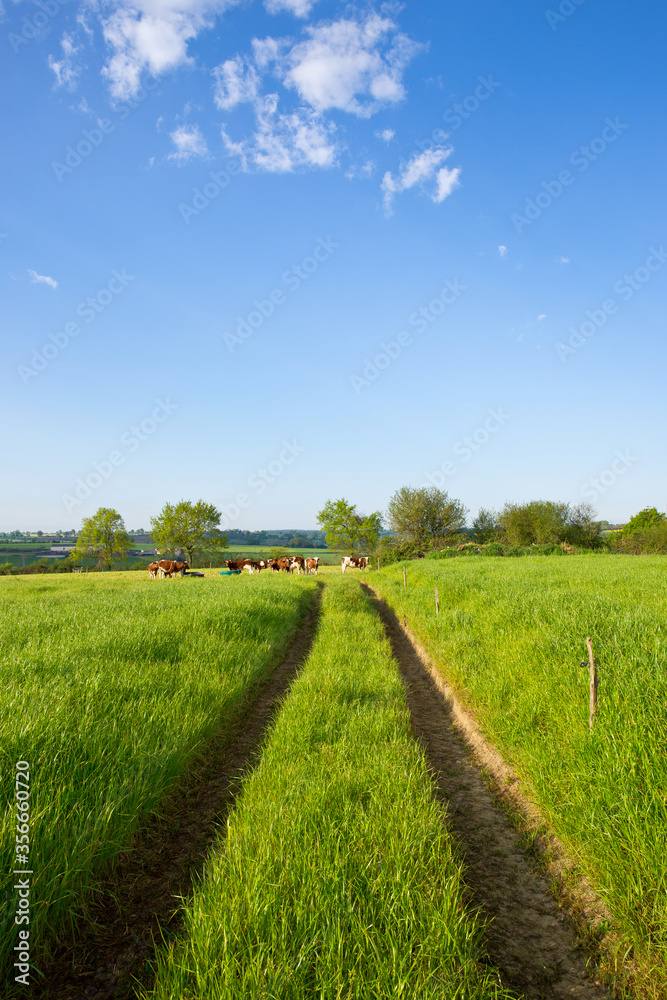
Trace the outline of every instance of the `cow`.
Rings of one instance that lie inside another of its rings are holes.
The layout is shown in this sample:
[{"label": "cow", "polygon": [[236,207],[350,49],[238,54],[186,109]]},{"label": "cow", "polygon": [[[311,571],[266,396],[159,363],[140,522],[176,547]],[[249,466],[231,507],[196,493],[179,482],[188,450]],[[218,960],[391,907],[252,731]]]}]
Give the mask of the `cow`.
[{"label": "cow", "polygon": [[307,573],[313,573],[317,574],[318,570],[319,561],[319,557],[314,558],[310,558],[306,559],[305,564]]},{"label": "cow", "polygon": [[172,560],[160,560],[158,564],[158,573],[162,578],[166,577],[170,579],[175,574],[184,575],[189,566],[188,562],[179,562]]},{"label": "cow", "polygon": [[296,556],[290,558],[290,566],[291,572],[297,571],[297,574],[305,571],[305,567],[304,558],[301,556]]},{"label": "cow", "polygon": [[283,557],[277,560],[278,567],[280,571],[291,572],[291,559]]},{"label": "cow", "polygon": [[232,561],[227,559],[225,562],[226,567],[232,571],[241,570],[245,567],[247,561],[243,560]]},{"label": "cow", "polygon": [[259,562],[250,559],[246,559],[243,564],[244,568],[248,568],[249,576],[255,572],[260,573],[261,569]]},{"label": "cow", "polygon": [[157,576],[159,567],[159,563],[155,562],[148,566],[149,575],[151,579],[155,579]]},{"label": "cow", "polygon": [[367,557],[343,556],[341,562],[341,570],[343,574],[347,567],[357,568],[362,570],[367,566],[369,561]]}]

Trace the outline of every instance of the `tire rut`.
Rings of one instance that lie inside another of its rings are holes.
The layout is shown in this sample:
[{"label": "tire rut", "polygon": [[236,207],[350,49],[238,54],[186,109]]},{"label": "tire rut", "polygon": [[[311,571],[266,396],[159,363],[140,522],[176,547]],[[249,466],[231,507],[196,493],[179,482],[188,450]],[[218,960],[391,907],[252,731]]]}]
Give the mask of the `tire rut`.
[{"label": "tire rut", "polygon": [[423,748],[433,777],[436,797],[446,806],[446,822],[454,835],[465,866],[464,876],[473,906],[487,923],[485,938],[490,959],[499,969],[505,986],[532,1000],[604,1000],[610,995],[587,969],[585,954],[578,948],[572,923],[551,896],[546,879],[531,865],[520,845],[518,835],[488,789],[481,768],[474,760],[472,750],[457,728],[453,703],[442,692],[392,610],[368,585],[362,584],[383,624],[405,686],[413,734]]},{"label": "tire rut", "polygon": [[161,943],[170,940],[181,926],[182,901],[189,898],[216,837],[224,833],[227,818],[247,776],[259,758],[266,731],[310,651],[317,631],[323,584],[318,584],[317,592],[281,663],[251,692],[245,712],[234,724],[216,733],[161,806],[159,815],[152,816],[129,850],[120,855],[112,877],[101,884],[96,902],[92,905],[76,937],[56,953],[53,963],[43,970],[46,986],[33,985],[33,995],[40,1000],[135,1000],[137,987],[149,988],[152,981],[152,962]]}]

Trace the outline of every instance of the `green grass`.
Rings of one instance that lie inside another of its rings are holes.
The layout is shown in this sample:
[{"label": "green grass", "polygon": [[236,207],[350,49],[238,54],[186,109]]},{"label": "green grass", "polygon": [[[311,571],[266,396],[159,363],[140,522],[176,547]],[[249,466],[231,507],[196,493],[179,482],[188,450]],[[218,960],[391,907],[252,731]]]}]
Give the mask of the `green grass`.
[{"label": "green grass", "polygon": [[[666,989],[665,954],[667,940],[667,557],[595,556],[557,559],[539,556],[526,561],[500,558],[413,562],[407,565],[408,588],[404,589],[400,564],[373,574],[372,583],[416,633],[463,695],[484,729],[524,779],[524,783],[580,867],[589,876],[617,919],[624,939],[644,961],[662,966],[655,974]],[[590,635],[600,668],[599,710],[593,735],[588,730],[588,671],[578,664],[587,657],[585,638]],[[440,616],[435,616],[434,585],[439,586]]]},{"label": "green grass", "polygon": [[[0,843],[3,871],[12,871],[14,838],[13,777],[16,760],[29,761],[32,791],[31,828],[32,893],[31,940],[39,946],[32,954],[38,968],[74,913],[82,909],[102,871],[108,871],[118,853],[129,844],[142,819],[156,809],[170,787],[217,726],[228,724],[241,711],[248,688],[272,669],[312,599],[316,580],[266,574],[254,578],[154,581],[135,573],[0,578],[0,757],[4,779],[0,787]],[[10,955],[17,938],[13,919],[16,902],[10,883],[5,885],[0,927],[0,952],[4,974],[12,968]]]},{"label": "green grass", "polygon": [[382,626],[355,580],[330,574],[324,595],[322,621],[312,652],[273,727],[258,766],[247,781],[195,896],[186,908],[183,936],[161,956],[152,1000],[414,1000],[477,1000],[506,997],[493,969],[481,964],[480,928],[462,902],[460,869],[433,795],[423,756],[412,738],[403,690]]}]

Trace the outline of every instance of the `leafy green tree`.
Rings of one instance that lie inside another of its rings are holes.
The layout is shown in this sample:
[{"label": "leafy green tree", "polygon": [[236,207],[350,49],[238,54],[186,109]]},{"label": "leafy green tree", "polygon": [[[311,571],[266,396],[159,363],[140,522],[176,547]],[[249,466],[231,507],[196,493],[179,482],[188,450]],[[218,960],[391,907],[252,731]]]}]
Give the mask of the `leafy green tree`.
[{"label": "leafy green tree", "polygon": [[474,540],[480,544],[485,544],[495,540],[500,529],[498,522],[498,513],[481,507],[472,525],[472,533]]},{"label": "leafy green tree", "polygon": [[174,505],[166,503],[158,516],[150,518],[151,534],[157,548],[162,551],[174,551],[179,548],[187,553],[189,565],[193,567],[195,555],[205,554],[219,556],[227,545],[227,538],[218,528],[222,515],[213,504],[208,504],[200,499],[195,503],[183,500]]},{"label": "leafy green tree", "polygon": [[115,509],[100,507],[94,515],[83,520],[82,527],[72,555],[78,560],[85,558],[96,558],[99,565],[108,570],[112,568],[114,560],[126,557],[128,550],[132,547],[133,541],[126,531],[123,519]]},{"label": "leafy green tree", "polygon": [[325,534],[326,541],[330,548],[348,550],[350,554],[354,554],[355,549],[375,550],[382,527],[382,514],[378,511],[366,516],[359,513],[354,505],[348,503],[345,498],[337,500],[327,500],[323,508],[317,515],[317,522]]},{"label": "leafy green tree", "polygon": [[589,548],[599,548],[603,543],[601,532],[601,522],[595,520],[597,513],[590,503],[583,502],[569,510],[563,535],[564,539],[573,545]]},{"label": "leafy green tree", "polygon": [[569,504],[550,501],[537,500],[521,505],[507,502],[498,519],[505,540],[511,545],[524,545],[556,543],[563,539],[569,511]]},{"label": "leafy green tree", "polygon": [[667,521],[667,514],[659,512],[656,507],[650,508],[646,507],[632,517],[622,529],[622,534],[626,537],[636,532],[659,525]]},{"label": "leafy green tree", "polygon": [[424,548],[433,548],[447,543],[458,530],[464,526],[467,510],[461,501],[451,498],[445,491],[434,486],[421,488],[403,487],[396,491],[389,502],[387,511],[390,527],[400,537]]}]

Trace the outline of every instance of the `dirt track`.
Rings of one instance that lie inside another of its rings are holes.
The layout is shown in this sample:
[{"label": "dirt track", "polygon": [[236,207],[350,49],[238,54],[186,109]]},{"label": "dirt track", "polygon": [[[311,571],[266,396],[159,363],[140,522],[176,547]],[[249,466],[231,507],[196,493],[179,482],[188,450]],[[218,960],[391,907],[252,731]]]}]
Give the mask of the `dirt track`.
[{"label": "dirt track", "polygon": [[132,1000],[138,980],[144,987],[150,984],[149,964],[155,953],[155,942],[173,934],[180,924],[175,897],[188,897],[213,843],[235,801],[243,779],[257,759],[266,730],[307,656],[316,635],[322,591],[319,587],[315,599],[280,665],[256,692],[238,725],[214,736],[202,757],[192,766],[162,808],[160,817],[151,822],[129,852],[121,857],[112,880],[102,885],[99,900],[90,914],[94,923],[83,926],[76,944],[63,949],[50,968],[43,969],[48,984],[30,993],[41,1000]]},{"label": "dirt track", "polygon": [[547,1000],[602,1000],[609,995],[587,972],[584,954],[578,950],[571,925],[550,894],[546,881],[530,864],[508,819],[488,790],[479,765],[473,759],[471,750],[458,731],[451,702],[442,694],[392,610],[368,586],[364,587],[383,623],[406,688],[414,736],[422,744],[433,775],[437,797],[446,805],[448,824],[456,839],[467,870],[465,876],[472,902],[490,922],[486,932],[490,959],[500,969],[504,984],[526,997]]}]

